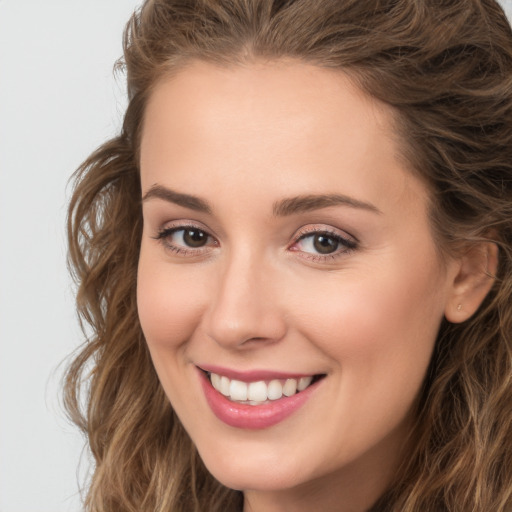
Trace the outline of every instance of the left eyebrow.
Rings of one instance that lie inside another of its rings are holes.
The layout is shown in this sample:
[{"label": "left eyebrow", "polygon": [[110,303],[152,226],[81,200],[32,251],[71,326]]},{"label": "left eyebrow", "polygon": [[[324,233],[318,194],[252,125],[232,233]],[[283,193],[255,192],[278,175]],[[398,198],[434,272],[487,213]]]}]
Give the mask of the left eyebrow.
[{"label": "left eyebrow", "polygon": [[366,210],[378,214],[383,214],[375,205],[347,196],[338,194],[323,194],[319,195],[306,195],[289,198],[274,203],[273,208],[273,216],[286,216],[334,206],[345,206],[353,208]]}]

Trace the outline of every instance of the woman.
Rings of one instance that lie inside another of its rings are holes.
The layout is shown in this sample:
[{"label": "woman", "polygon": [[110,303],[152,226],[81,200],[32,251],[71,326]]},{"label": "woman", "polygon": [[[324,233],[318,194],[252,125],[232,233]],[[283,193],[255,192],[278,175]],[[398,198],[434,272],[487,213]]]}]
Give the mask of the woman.
[{"label": "woman", "polygon": [[[70,257],[78,284],[78,310],[93,332],[67,374],[67,405],[75,421],[86,432],[96,463],[86,501],[86,510],[189,511],[506,511],[512,509],[512,270],[512,32],[500,7],[491,0],[448,2],[383,1],[148,0],[128,24],[124,45],[129,101],[122,133],[98,149],[79,169],[69,216]],[[82,416],[77,396],[85,383],[88,407]]]}]

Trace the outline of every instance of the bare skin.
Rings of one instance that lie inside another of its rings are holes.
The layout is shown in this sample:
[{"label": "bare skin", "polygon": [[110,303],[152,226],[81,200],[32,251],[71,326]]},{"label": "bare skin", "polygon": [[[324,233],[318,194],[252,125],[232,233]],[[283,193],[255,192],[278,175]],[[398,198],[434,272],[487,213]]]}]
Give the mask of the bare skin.
[{"label": "bare skin", "polygon": [[[443,315],[460,322],[475,310],[489,287],[484,286],[458,310],[469,274],[462,258],[441,261],[429,226],[427,189],[405,166],[392,133],[391,112],[356,89],[342,74],[295,62],[257,63],[226,69],[199,62],[157,85],[147,108],[141,146],[141,172],[144,224],[138,279],[138,299],[140,319],[155,367],[165,391],[211,474],[227,486],[245,491],[245,512],[312,511],[360,512],[370,507],[390,483],[410,428],[410,412],[423,381]],[[198,368],[210,364],[243,372],[262,370],[324,376],[306,403],[286,419],[267,429],[236,428],[221,421],[212,411],[201,387]]]}]

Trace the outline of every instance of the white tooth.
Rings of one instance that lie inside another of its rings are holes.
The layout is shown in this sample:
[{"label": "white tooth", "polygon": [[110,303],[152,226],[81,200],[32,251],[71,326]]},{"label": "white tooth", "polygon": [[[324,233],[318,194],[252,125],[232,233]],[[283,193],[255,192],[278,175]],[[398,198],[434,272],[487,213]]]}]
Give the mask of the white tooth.
[{"label": "white tooth", "polygon": [[258,406],[263,404],[265,402],[261,401],[249,401],[248,404],[252,406]]},{"label": "white tooth", "polygon": [[222,376],[220,380],[220,392],[225,396],[229,396],[230,394],[230,381],[228,377]]},{"label": "white tooth", "polygon": [[311,383],[313,378],[312,376],[307,376],[309,377],[301,377],[298,383],[297,389],[300,391],[302,391],[306,389]]},{"label": "white tooth", "polygon": [[218,374],[212,373],[211,372],[210,377],[211,383],[215,390],[220,391],[220,384],[221,378]]},{"label": "white tooth", "polygon": [[284,386],[283,387],[283,394],[286,396],[291,396],[295,394],[297,390],[297,380],[295,379],[287,379]]},{"label": "white tooth", "polygon": [[269,400],[276,400],[281,398],[283,394],[283,387],[280,381],[278,380],[272,380],[268,385],[267,395]]},{"label": "white tooth", "polygon": [[230,396],[232,400],[241,401],[247,400],[247,391],[248,385],[244,382],[238,381],[233,379],[230,384],[229,391]]},{"label": "white tooth", "polygon": [[248,390],[248,400],[252,401],[261,402],[267,400],[267,386],[264,381],[260,381],[256,382],[249,383]]}]

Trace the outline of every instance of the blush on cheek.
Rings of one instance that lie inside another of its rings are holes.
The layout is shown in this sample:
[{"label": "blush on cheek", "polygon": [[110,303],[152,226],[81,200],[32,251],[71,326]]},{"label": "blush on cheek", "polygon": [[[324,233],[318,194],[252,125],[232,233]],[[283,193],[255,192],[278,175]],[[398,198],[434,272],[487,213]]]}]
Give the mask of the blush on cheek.
[{"label": "blush on cheek", "polygon": [[[431,353],[442,314],[425,307],[425,295],[434,293],[432,286],[433,275],[430,279],[414,280],[410,279],[405,262],[396,272],[378,273],[362,276],[352,283],[336,283],[335,289],[326,295],[326,287],[323,288],[322,300],[312,292],[305,308],[303,304],[303,328],[311,339],[322,340],[323,349],[335,359],[345,364],[351,360],[355,361],[360,360],[362,366],[370,367],[374,365],[378,371],[390,371],[381,365],[382,359],[389,359],[393,367],[404,362],[404,358],[410,357],[415,362],[415,355],[420,356],[421,366]],[[434,320],[435,315],[439,317],[438,321]]]},{"label": "blush on cheek", "polygon": [[190,311],[182,301],[178,301],[168,290],[162,290],[157,287],[149,287],[145,286],[139,286],[138,297],[138,310],[141,326],[148,344],[157,344],[173,346],[178,345],[186,341],[192,333],[191,322],[187,321],[191,313]]},{"label": "blush on cheek", "polygon": [[190,339],[201,317],[205,295],[201,290],[192,285],[196,281],[184,272],[174,271],[166,263],[162,264],[144,258],[142,253],[138,275],[137,298],[138,312],[142,329],[148,345],[158,344],[163,346],[174,347],[181,345]]}]

